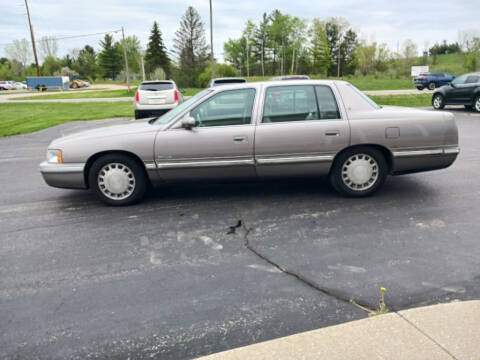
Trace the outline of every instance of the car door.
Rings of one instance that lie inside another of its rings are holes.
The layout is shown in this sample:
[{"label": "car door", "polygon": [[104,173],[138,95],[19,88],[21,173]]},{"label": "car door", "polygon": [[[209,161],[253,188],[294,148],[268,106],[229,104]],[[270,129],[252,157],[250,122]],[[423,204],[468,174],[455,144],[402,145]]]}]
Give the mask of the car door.
[{"label": "car door", "polygon": [[294,85],[278,86],[268,86],[264,91],[263,112],[255,131],[255,156],[258,176],[317,175],[328,171],[336,153],[347,146],[350,140],[350,128],[346,118],[342,118],[335,94],[336,90],[327,85]]},{"label": "car door", "polygon": [[451,84],[452,84],[451,88],[446,92],[446,102],[449,104],[461,104],[467,102],[468,85],[466,83],[467,79],[469,75],[465,74],[458,77],[453,80]]},{"label": "car door", "polygon": [[251,120],[256,94],[256,88],[243,88],[232,90],[218,91],[191,110],[189,115],[195,119],[196,125],[190,129],[175,127],[158,133],[155,143],[155,159],[159,177],[163,179],[190,179],[213,178],[246,177],[255,177],[253,152],[254,136],[254,126]]}]

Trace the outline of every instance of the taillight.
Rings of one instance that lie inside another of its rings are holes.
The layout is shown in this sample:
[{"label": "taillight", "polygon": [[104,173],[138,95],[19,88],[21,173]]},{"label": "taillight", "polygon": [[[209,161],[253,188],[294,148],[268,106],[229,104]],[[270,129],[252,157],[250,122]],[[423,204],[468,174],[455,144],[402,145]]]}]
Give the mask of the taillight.
[{"label": "taillight", "polygon": [[176,90],[174,90],[174,102],[178,102],[179,98],[178,91]]},{"label": "taillight", "polygon": [[138,104],[139,100],[139,93],[140,92],[136,91],[135,96],[135,102],[137,102]]}]

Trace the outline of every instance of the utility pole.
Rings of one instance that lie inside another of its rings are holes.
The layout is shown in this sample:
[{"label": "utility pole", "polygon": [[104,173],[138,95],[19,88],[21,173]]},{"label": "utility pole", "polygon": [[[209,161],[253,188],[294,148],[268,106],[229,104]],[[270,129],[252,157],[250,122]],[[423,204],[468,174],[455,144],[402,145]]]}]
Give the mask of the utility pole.
[{"label": "utility pole", "polygon": [[27,0],[25,0],[25,4],[28,18],[31,36],[31,38],[33,50],[35,60],[37,76],[41,76],[40,71],[37,54],[36,50],[36,46],[35,42],[33,29],[30,16],[29,9],[28,5]]},{"label": "utility pole", "polygon": [[124,30],[123,26],[122,25],[122,29],[123,47],[122,45],[123,49],[125,65],[126,82],[127,84],[128,92],[130,92],[129,75],[128,63],[127,59],[127,55],[125,39]]},{"label": "utility pole", "polygon": [[213,48],[213,26],[212,7],[212,0],[209,0],[210,12],[210,32],[211,52],[210,56],[211,62],[211,75],[212,79],[215,78],[215,66]]},{"label": "utility pole", "polygon": [[341,46],[339,42],[338,48],[337,63],[337,77],[340,77],[340,68],[341,64],[340,66],[341,61],[340,54],[340,50]]},{"label": "utility pole", "polygon": [[145,81],[145,74],[144,61],[143,54],[140,54],[141,60],[141,65],[142,77],[142,81]]}]

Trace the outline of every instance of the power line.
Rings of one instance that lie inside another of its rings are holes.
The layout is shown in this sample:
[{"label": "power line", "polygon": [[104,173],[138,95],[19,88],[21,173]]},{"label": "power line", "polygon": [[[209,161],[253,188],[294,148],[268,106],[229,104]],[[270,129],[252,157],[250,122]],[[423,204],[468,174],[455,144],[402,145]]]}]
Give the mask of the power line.
[{"label": "power line", "polygon": [[[67,36],[55,38],[42,39],[36,40],[37,44],[39,42],[45,41],[57,40],[63,40],[76,38],[80,38],[94,36],[108,34],[113,33],[117,33],[123,31],[120,29],[116,30],[95,33],[76,35]],[[4,46],[11,45],[14,43],[12,42],[8,43],[0,43],[0,46]]]}]

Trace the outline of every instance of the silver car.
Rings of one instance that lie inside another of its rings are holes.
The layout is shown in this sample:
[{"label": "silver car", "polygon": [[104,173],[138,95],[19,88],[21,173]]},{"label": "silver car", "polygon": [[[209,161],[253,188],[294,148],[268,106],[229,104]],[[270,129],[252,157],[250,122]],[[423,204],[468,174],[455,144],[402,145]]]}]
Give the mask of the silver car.
[{"label": "silver car", "polygon": [[454,162],[459,152],[457,127],[452,113],[396,107],[380,107],[352,85],[343,81],[300,80],[294,81],[262,82],[220,86],[203,90],[160,118],[124,125],[113,126],[82,132],[54,140],[48,147],[47,160],[40,165],[40,170],[47,184],[57,187],[91,189],[105,202],[112,205],[127,205],[141,200],[149,183],[156,184],[172,180],[183,180],[328,175],[332,185],[340,194],[357,197],[370,195],[381,187],[387,176],[445,168]]},{"label": "silver car", "polygon": [[174,81],[170,80],[158,80],[154,81],[145,81],[140,84],[136,92],[135,97],[134,110],[136,119],[161,115],[176,107],[183,102],[183,94],[178,89]]}]

